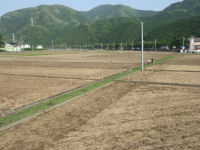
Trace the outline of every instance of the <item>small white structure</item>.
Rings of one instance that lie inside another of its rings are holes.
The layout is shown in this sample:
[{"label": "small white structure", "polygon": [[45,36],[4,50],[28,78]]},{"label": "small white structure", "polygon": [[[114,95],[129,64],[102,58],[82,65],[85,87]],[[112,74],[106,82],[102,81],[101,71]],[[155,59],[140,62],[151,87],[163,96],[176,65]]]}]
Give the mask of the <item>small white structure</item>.
[{"label": "small white structure", "polygon": [[18,52],[22,51],[22,49],[19,44],[18,44],[14,42],[9,42],[11,43],[6,43],[5,48],[6,51],[14,52]]},{"label": "small white structure", "polygon": [[23,45],[24,48],[30,48],[32,47],[28,44]]},{"label": "small white structure", "polygon": [[42,45],[38,45],[37,48],[38,49],[43,49],[43,46]]},{"label": "small white structure", "polygon": [[147,62],[148,62],[149,65],[151,62],[151,60],[149,58]]},{"label": "small white structure", "polygon": [[196,38],[192,37],[188,40],[190,40],[190,44],[189,51],[190,52],[200,53],[200,38]]},{"label": "small white structure", "polygon": [[169,46],[167,45],[165,46],[161,46],[161,49],[164,49],[169,50]]}]

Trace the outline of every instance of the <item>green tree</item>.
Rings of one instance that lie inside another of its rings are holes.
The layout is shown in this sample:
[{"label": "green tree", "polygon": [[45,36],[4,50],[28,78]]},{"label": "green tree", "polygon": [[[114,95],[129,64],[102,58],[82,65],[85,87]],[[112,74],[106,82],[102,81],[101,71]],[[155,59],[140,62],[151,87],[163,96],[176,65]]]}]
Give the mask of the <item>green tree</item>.
[{"label": "green tree", "polygon": [[0,34],[0,47],[3,47],[4,44],[2,36]]}]

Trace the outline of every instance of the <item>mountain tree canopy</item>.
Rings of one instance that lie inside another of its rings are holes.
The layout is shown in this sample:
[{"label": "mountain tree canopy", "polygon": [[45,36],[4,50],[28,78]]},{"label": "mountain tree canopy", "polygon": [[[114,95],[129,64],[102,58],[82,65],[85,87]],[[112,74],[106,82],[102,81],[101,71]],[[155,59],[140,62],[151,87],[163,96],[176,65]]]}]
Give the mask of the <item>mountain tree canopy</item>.
[{"label": "mountain tree canopy", "polygon": [[[134,9],[130,7],[122,5],[103,5],[86,12],[74,10],[68,7],[60,5],[43,5],[36,7],[23,9],[8,13],[2,16],[0,22],[0,32],[4,38],[8,42],[12,40],[12,33],[15,33],[16,40],[20,43],[22,41],[27,44],[48,46],[50,47],[53,39],[55,46],[80,46],[99,43],[107,44],[116,42],[117,43],[123,42],[129,45],[133,42],[140,42],[141,31],[139,23],[144,22],[144,34],[146,42],[152,42],[156,39],[162,43],[177,43],[176,40],[180,41],[183,37],[188,38],[191,36],[200,36],[200,19],[199,15],[200,5],[200,0],[184,0],[184,1],[173,4],[162,11],[158,12],[152,11],[146,11]],[[33,20],[33,24],[31,23],[31,19]]]},{"label": "mountain tree canopy", "polygon": [[0,33],[0,47],[3,47],[4,44],[3,39]]}]

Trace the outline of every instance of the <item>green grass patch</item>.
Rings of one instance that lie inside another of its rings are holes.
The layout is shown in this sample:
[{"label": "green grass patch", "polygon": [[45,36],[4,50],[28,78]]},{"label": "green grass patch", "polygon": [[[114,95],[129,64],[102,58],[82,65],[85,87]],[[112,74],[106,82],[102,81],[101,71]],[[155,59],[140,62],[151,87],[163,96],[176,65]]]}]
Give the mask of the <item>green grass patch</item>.
[{"label": "green grass patch", "polygon": [[[13,114],[11,114],[3,118],[0,118],[0,127],[4,127],[8,125],[18,121],[25,118],[33,115],[39,112],[44,111],[58,104],[65,102],[82,95],[94,90],[102,87],[116,80],[120,79],[124,77],[140,70],[141,70],[141,67],[137,67],[136,69],[131,70],[120,73],[108,78],[86,86],[76,90],[70,92],[56,98],[43,102],[22,110]],[[168,56],[160,59],[156,61],[155,62],[154,64],[158,64],[158,63],[174,57],[174,55],[170,56]],[[151,66],[152,64],[148,64],[144,66],[146,67],[144,68]],[[34,56],[36,55],[35,53]]]}]

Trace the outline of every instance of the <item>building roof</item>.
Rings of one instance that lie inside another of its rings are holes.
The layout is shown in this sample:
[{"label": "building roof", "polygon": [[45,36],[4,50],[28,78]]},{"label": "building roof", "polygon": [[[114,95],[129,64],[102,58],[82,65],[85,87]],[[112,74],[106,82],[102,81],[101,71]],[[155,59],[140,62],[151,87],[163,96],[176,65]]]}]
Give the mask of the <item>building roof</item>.
[{"label": "building roof", "polygon": [[14,42],[11,42],[8,44],[18,46],[18,44]]}]

